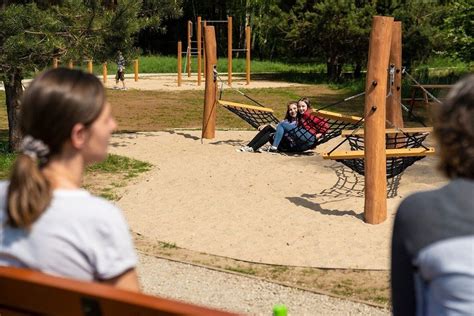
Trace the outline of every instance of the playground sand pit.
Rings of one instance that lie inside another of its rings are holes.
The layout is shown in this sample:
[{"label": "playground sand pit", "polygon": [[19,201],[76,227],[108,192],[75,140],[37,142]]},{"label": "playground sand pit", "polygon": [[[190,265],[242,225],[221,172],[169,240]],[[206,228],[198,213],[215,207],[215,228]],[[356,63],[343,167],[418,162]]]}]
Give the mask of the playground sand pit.
[{"label": "playground sand pit", "polygon": [[118,205],[122,208],[132,230],[152,240],[165,242],[194,251],[260,263],[327,268],[379,269],[387,270],[389,266],[390,237],[396,208],[403,198],[416,191],[435,188],[447,183],[445,179],[435,171],[436,157],[427,157],[408,168],[401,176],[389,181],[388,218],[384,223],[377,225],[366,224],[363,220],[364,199],[363,190],[363,178],[336,162],[323,160],[318,153],[330,150],[340,141],[335,139],[319,147],[313,152],[292,156],[268,153],[244,153],[235,151],[255,135],[253,131],[216,131],[216,139],[200,141],[200,131],[186,130],[175,130],[166,132],[146,132],[114,135],[110,152],[153,163],[153,169],[123,189]]}]

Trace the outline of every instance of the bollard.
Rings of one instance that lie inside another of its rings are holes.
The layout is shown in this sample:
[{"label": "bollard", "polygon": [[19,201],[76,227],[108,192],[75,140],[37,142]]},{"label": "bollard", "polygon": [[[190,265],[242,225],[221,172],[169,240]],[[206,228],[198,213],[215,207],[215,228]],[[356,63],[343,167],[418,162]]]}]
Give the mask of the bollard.
[{"label": "bollard", "polygon": [[107,62],[104,62],[102,66],[103,84],[104,82],[104,85],[107,81]]},{"label": "bollard", "polygon": [[93,72],[93,64],[92,60],[88,60],[87,67],[88,73],[92,74]]},{"label": "bollard", "polygon": [[134,81],[137,82],[138,80],[138,59],[135,59],[134,62]]}]

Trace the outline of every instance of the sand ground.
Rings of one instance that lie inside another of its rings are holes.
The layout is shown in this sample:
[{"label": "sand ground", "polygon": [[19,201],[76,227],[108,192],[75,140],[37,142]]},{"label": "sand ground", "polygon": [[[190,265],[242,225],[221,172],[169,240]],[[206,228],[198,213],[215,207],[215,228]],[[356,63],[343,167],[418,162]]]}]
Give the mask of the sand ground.
[{"label": "sand ground", "polygon": [[123,196],[118,203],[123,209],[132,230],[151,238],[196,251],[260,263],[331,268],[388,269],[391,230],[396,209],[401,200],[412,192],[440,187],[446,180],[435,171],[436,157],[427,157],[408,168],[401,176],[389,181],[388,218],[384,223],[377,225],[366,224],[363,220],[364,201],[363,190],[363,177],[351,171],[337,162],[323,160],[318,153],[330,150],[340,139],[335,139],[306,154],[292,156],[268,153],[243,153],[235,151],[255,135],[253,131],[217,131],[215,139],[200,141],[200,131],[176,130],[154,133],[120,134],[113,136],[111,152],[150,162],[154,166],[152,170],[124,189]]}]

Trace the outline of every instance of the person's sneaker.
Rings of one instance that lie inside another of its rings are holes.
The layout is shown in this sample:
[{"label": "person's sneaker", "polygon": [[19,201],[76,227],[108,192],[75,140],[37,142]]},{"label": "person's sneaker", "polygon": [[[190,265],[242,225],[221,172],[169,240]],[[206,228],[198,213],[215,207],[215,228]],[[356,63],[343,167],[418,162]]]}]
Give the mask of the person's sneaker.
[{"label": "person's sneaker", "polygon": [[278,152],[278,151],[277,147],[271,146],[268,148],[268,152]]},{"label": "person's sneaker", "polygon": [[254,152],[253,148],[248,146],[244,146],[240,148],[240,151],[245,152]]}]

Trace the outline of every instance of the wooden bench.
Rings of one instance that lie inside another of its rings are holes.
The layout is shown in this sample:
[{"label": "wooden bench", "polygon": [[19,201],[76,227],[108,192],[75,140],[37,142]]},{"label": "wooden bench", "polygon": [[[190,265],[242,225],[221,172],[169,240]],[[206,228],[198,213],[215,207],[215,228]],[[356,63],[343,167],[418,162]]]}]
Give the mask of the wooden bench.
[{"label": "wooden bench", "polygon": [[7,267],[0,267],[0,316],[48,315],[89,316],[126,315],[197,315],[228,316],[236,314],[172,300],[119,289],[106,285],[96,283],[79,281],[52,276],[30,270]]}]

